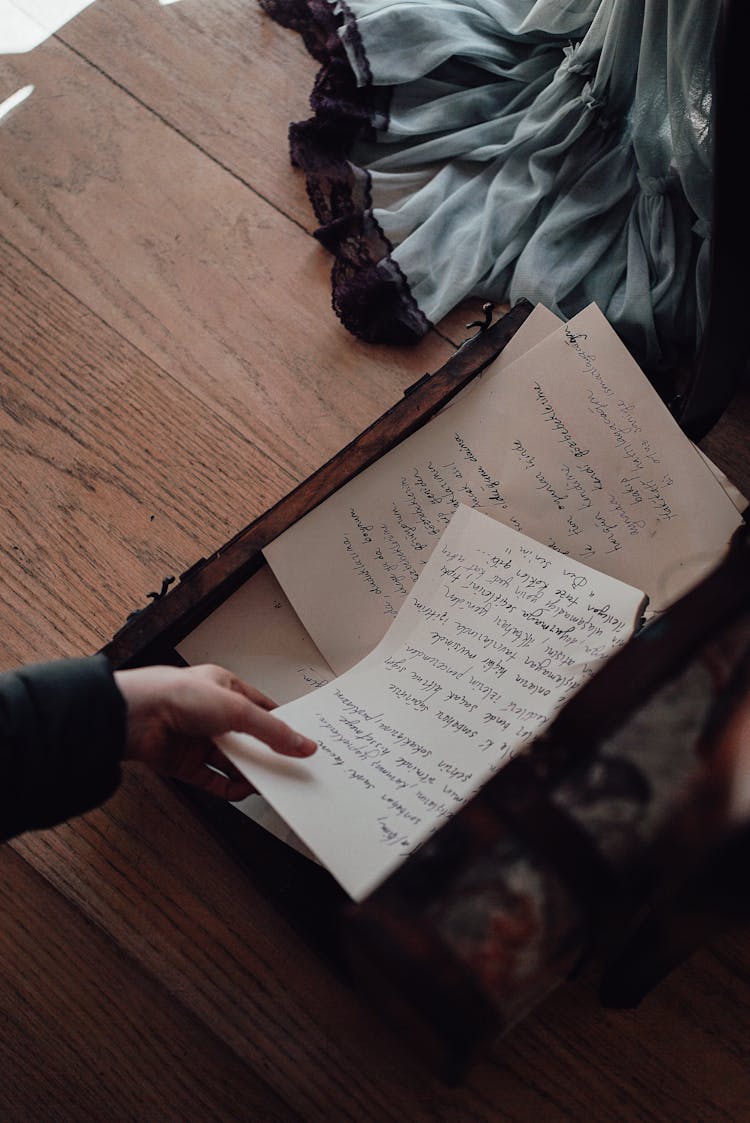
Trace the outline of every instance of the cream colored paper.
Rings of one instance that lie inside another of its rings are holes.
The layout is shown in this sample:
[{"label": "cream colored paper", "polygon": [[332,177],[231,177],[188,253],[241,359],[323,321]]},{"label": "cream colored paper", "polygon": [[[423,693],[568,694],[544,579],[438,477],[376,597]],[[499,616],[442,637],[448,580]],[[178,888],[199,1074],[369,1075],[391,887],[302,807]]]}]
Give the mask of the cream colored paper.
[{"label": "cream colored paper", "polygon": [[[177,646],[177,651],[190,664],[219,663],[279,703],[284,703],[297,698],[329,681],[334,675],[300,622],[268,566],[264,566],[231,596]],[[286,844],[311,857],[306,847],[261,796],[254,794],[234,806]]]},{"label": "cream colored paper", "polygon": [[462,805],[484,781],[537,733],[607,654],[629,637],[642,605],[642,593],[575,562],[462,505],[456,512],[390,630],[378,648],[349,673],[278,711],[284,720],[319,741],[319,753],[303,762],[281,758],[239,733],[222,739],[222,748],[355,900],[362,898]]},{"label": "cream colored paper", "polygon": [[177,645],[177,651],[190,664],[213,662],[221,664],[280,704],[290,701],[329,681],[335,675],[300,622],[283,590],[268,566],[264,566]]},{"label": "cream colored paper", "polygon": [[601,314],[594,306],[559,328],[497,375],[489,372],[482,383],[327,500],[268,547],[265,555],[316,644],[337,672],[351,666],[376,645],[399,609],[458,504],[467,504],[557,550],[644,590],[658,612],[686,591],[718,561],[741,517]]}]

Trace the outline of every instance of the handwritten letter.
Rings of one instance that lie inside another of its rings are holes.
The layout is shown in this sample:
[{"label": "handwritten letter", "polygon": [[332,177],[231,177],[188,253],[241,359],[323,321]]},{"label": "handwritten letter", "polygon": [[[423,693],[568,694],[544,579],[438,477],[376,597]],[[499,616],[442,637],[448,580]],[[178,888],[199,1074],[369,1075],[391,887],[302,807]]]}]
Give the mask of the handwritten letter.
[{"label": "handwritten letter", "polygon": [[640,592],[571,560],[465,507],[460,505],[381,645],[355,668],[319,690],[278,710],[280,716],[319,741],[319,753],[307,762],[281,760],[240,734],[223,740],[224,749],[351,895],[359,900],[456,811],[473,792],[538,732],[606,655],[629,637],[642,602]]},{"label": "handwritten letter", "polygon": [[476,386],[271,544],[265,555],[315,642],[336,671],[345,670],[371,650],[388,628],[458,506],[467,505],[574,559],[645,590],[655,611],[665,608],[717,563],[741,517],[598,310],[592,307],[557,330],[495,377],[491,371]]}]

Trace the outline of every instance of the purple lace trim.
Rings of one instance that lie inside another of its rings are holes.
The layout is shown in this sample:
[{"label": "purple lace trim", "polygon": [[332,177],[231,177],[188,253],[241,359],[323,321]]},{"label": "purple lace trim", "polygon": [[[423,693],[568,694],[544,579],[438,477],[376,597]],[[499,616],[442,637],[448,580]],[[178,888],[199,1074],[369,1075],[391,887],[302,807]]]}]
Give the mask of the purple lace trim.
[{"label": "purple lace trim", "polygon": [[[387,127],[389,91],[378,91],[372,84],[370,70],[353,15],[340,0],[341,15],[337,20],[327,0],[260,0],[262,7],[276,22],[300,33],[308,51],[321,65],[310,100],[315,117],[289,126],[291,162],[305,171],[307,189],[319,226],[314,235],[334,256],[332,275],[332,306],[346,328],[366,342],[415,343],[431,326],[411,294],[406,278],[392,255],[393,248],[372,213],[370,173],[352,164],[348,158],[356,141],[374,139],[375,129]],[[358,87],[339,35],[341,26],[367,82],[364,87]]]}]

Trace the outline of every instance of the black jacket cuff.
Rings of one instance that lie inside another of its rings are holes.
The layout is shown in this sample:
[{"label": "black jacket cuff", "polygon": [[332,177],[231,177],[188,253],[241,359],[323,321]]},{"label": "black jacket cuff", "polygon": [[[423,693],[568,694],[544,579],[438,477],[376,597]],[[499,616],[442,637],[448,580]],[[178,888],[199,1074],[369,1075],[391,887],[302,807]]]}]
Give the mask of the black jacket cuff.
[{"label": "black jacket cuff", "polygon": [[48,827],[88,810],[107,799],[118,786],[126,733],[126,704],[114,680],[113,673],[104,655],[31,666],[0,675],[0,838],[6,838],[29,829]]}]

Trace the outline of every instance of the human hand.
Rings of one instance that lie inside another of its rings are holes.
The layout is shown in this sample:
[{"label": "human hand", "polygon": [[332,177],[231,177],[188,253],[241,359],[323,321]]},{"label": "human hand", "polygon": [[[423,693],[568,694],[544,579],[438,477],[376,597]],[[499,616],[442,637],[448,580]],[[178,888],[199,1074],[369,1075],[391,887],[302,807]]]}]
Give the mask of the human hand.
[{"label": "human hand", "polygon": [[254,791],[252,786],[214,743],[214,738],[231,731],[249,733],[283,756],[307,757],[316,750],[316,743],[295,732],[269,712],[276,706],[271,700],[224,669],[211,664],[188,668],[157,666],[116,672],[114,678],[127,703],[127,737],[124,758],[146,763],[161,775],[175,778],[232,801],[242,800]]}]

